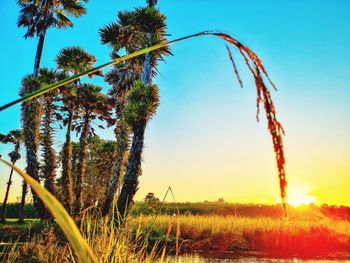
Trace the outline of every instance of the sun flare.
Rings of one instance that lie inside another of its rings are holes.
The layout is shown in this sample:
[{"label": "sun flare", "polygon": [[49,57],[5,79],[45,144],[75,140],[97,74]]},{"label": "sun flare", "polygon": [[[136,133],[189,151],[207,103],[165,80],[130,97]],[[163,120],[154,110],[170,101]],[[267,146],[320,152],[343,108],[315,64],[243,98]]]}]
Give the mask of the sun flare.
[{"label": "sun flare", "polygon": [[296,207],[302,205],[308,205],[314,203],[315,203],[316,199],[314,196],[308,195],[304,195],[300,194],[298,195],[291,195],[287,197],[287,203],[289,203],[291,205]]}]

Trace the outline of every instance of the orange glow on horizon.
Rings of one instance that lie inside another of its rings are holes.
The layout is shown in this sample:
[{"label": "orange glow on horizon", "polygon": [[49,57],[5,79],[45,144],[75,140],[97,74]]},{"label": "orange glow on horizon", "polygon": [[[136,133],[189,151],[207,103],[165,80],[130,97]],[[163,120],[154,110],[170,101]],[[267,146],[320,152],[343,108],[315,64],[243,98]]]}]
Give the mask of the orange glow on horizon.
[{"label": "orange glow on horizon", "polygon": [[310,196],[310,192],[308,188],[301,186],[293,186],[288,189],[287,198],[286,200],[288,204],[293,205],[291,206],[297,207],[302,205],[306,205],[315,204],[317,200],[315,196],[311,195]]},{"label": "orange glow on horizon", "polygon": [[315,203],[316,199],[314,196],[308,195],[292,195],[288,197],[287,198],[287,203],[295,207],[297,207],[301,205],[309,205]]}]

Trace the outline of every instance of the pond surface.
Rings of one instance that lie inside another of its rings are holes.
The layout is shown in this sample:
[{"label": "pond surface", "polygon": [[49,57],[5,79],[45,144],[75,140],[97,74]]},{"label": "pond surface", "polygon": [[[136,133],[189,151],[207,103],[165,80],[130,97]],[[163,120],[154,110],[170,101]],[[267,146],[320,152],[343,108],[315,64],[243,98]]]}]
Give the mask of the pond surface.
[{"label": "pond surface", "polygon": [[180,256],[176,259],[172,256],[167,257],[167,259],[163,262],[172,263],[215,263],[219,262],[230,263],[237,263],[250,262],[254,263],[258,262],[267,263],[312,263],[325,263],[329,262],[334,263],[350,263],[350,254],[345,253],[343,254],[334,254],[320,255],[319,257],[307,258],[307,255],[290,257],[286,258],[271,255],[255,254],[245,254],[227,253],[221,254],[206,252],[208,253],[196,253],[184,254]]}]

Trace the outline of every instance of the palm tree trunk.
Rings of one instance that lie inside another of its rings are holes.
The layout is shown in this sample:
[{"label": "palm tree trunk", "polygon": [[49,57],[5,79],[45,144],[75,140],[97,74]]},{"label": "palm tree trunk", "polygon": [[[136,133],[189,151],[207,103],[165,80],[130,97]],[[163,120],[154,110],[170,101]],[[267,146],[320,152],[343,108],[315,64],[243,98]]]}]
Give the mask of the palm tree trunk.
[{"label": "palm tree trunk", "polygon": [[[141,79],[144,84],[149,85],[151,84],[151,68],[150,55],[151,54],[147,53],[145,55],[145,61],[143,65],[143,70]],[[149,39],[150,38],[149,34],[147,34],[147,38]]]},{"label": "palm tree trunk", "polygon": [[138,182],[139,184],[138,178],[141,173],[141,159],[143,147],[144,139],[144,134],[146,126],[146,120],[134,130],[134,134],[127,165],[124,180],[123,186],[117,202],[118,210],[118,215],[121,216],[123,222],[125,218],[133,204],[133,199],[138,188]]},{"label": "palm tree trunk", "polygon": [[102,215],[105,216],[107,215],[113,202],[115,196],[120,186],[121,181],[125,168],[127,157],[127,153],[129,142],[129,133],[127,129],[126,125],[119,121],[115,130],[117,142],[117,157],[115,165],[114,173],[110,181],[105,200],[102,212]]},{"label": "palm tree trunk", "polygon": [[25,201],[27,190],[27,184],[23,179],[22,190],[21,203],[20,207],[19,220],[20,223],[24,223],[24,213]]},{"label": "palm tree trunk", "polygon": [[[44,164],[42,168],[42,173],[45,180],[44,186],[51,194],[55,195],[54,186],[54,181],[56,177],[56,154],[53,148],[53,128],[51,127],[53,111],[53,107],[52,96],[48,95],[44,100],[44,112],[42,132],[41,137],[42,135],[43,159]],[[45,219],[49,219],[50,215],[49,211],[45,208],[45,216],[44,214]]]},{"label": "palm tree trunk", "polygon": [[[9,178],[7,185],[7,187],[4,199],[2,208],[1,221],[4,222],[5,222],[6,216],[6,206],[11,185],[12,183],[13,168],[11,168],[11,170]],[[15,165],[15,162],[12,162],[13,165]]]},{"label": "palm tree trunk", "polygon": [[88,144],[89,124],[89,117],[87,113],[85,117],[85,122],[83,126],[83,130],[82,134],[80,138],[80,153],[78,165],[77,170],[77,177],[76,194],[74,214],[77,215],[79,214],[83,206],[83,192],[86,170],[87,148]]},{"label": "palm tree trunk", "polygon": [[[24,102],[22,106],[22,118],[24,134],[24,142],[26,150],[26,159],[27,165],[26,172],[38,182],[40,182],[39,175],[39,163],[37,155],[38,154],[40,131],[40,126],[41,106],[38,100],[31,100],[33,101]],[[32,190],[34,205],[41,219],[43,219],[45,210],[44,206],[42,202],[38,197],[34,191]]]},{"label": "palm tree trunk", "polygon": [[40,66],[42,55],[43,48],[46,32],[47,31],[44,31],[40,34],[38,43],[35,57],[34,68],[34,76],[37,77]]},{"label": "palm tree trunk", "polygon": [[72,186],[73,188],[72,167],[72,150],[71,137],[72,123],[74,110],[74,106],[69,110],[69,114],[67,126],[66,140],[63,149],[62,171],[63,193],[63,204],[64,206],[71,215],[72,212],[72,208],[74,200],[73,191]]},{"label": "palm tree trunk", "polygon": [[[32,149],[27,149],[27,163],[28,165],[26,170],[27,174],[34,178],[37,182],[40,182],[39,175],[39,163],[36,157],[36,153],[38,152]],[[33,189],[31,189],[31,193],[32,191],[34,205],[41,219],[45,219],[45,207],[42,202]]]},{"label": "palm tree trunk", "polygon": [[54,182],[56,175],[55,171],[56,165],[56,157],[55,152],[52,146],[53,144],[53,130],[51,126],[53,110],[52,97],[51,99],[50,95],[45,99],[44,114],[44,123],[42,133],[43,141],[44,163],[43,169],[42,169],[45,180],[44,186],[48,191],[54,195]]}]

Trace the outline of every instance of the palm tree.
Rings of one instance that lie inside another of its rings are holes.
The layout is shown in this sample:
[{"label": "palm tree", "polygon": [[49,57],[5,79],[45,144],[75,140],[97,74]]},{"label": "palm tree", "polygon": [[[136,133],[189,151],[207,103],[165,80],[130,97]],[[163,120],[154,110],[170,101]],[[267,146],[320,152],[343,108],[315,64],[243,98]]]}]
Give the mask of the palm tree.
[{"label": "palm tree", "polygon": [[[123,186],[118,201],[117,206],[119,214],[123,220],[133,204],[133,199],[138,188],[138,178],[141,173],[141,160],[143,147],[144,133],[148,122],[155,113],[159,103],[158,87],[152,84],[152,76],[154,76],[157,71],[156,70],[157,62],[159,58],[163,59],[162,54],[158,52],[151,54],[147,53],[143,61],[141,82],[140,80],[135,87],[135,92],[133,89],[128,96],[128,102],[123,117],[128,124],[132,129],[134,133],[132,144],[126,168]],[[145,36],[145,41],[147,46],[153,45],[165,40],[165,31],[166,27],[164,18],[155,8],[156,1],[148,1],[149,7],[145,8],[145,12],[136,10],[136,21],[141,22],[148,17],[149,12],[154,12],[154,18],[163,17],[163,19],[152,25],[154,27],[149,27],[140,25],[140,29],[142,29]],[[139,117],[135,119],[129,116],[132,111],[133,108]],[[164,54],[169,54],[170,50],[163,50]],[[135,99],[139,99],[138,103]]]},{"label": "palm tree", "polygon": [[61,28],[73,27],[73,22],[67,17],[72,15],[76,18],[86,14],[86,8],[84,7],[82,2],[87,2],[88,0],[47,0],[18,0],[17,2],[20,7],[20,14],[18,18],[17,25],[19,27],[24,27],[28,29],[24,36],[26,38],[35,36],[39,38],[35,57],[34,70],[34,76],[38,76],[44,42],[47,30],[54,27]]},{"label": "palm tree", "polygon": [[[40,121],[42,110],[42,106],[38,98],[37,98],[24,102],[21,107],[21,117],[24,140],[24,144],[26,149],[26,159],[27,165],[26,172],[37,181],[39,182],[39,163],[37,155],[38,153],[40,134]],[[32,75],[28,75],[23,78],[19,95],[23,96],[38,89],[40,86],[40,81]],[[33,195],[34,205],[38,212],[42,219],[44,215],[44,207],[41,201],[37,196],[34,191],[32,191]],[[24,206],[27,187],[27,183],[23,182],[22,192],[21,207],[21,212],[20,221],[23,221],[23,210]]]},{"label": "palm tree", "polygon": [[126,214],[133,203],[133,199],[138,187],[138,178],[141,174],[141,159],[143,147],[145,129],[148,122],[154,114],[159,104],[159,98],[158,87],[155,85],[146,85],[141,81],[137,81],[133,89],[129,92],[122,119],[133,131],[133,138],[125,173],[123,186],[120,193],[117,204],[119,214],[124,219]]},{"label": "palm tree", "polygon": [[[41,172],[44,179],[44,187],[48,190],[53,194],[55,194],[54,189],[54,182],[56,177],[57,159],[56,153],[53,147],[54,139],[53,140],[54,130],[52,126],[55,121],[57,106],[53,103],[57,99],[58,91],[52,91],[43,95],[42,102],[43,112],[41,132],[41,141],[43,156],[43,164]],[[63,79],[67,76],[63,73],[60,73],[55,70],[45,68],[39,69],[39,74],[38,78],[41,85],[48,85]]]},{"label": "palm tree", "polygon": [[[110,117],[110,108],[107,102],[106,96],[101,93],[102,88],[98,86],[90,84],[82,84],[79,88],[77,96],[78,104],[79,105],[75,113],[75,122],[71,127],[78,133],[80,133],[80,150],[77,171],[75,197],[74,214],[78,215],[83,207],[83,192],[85,180],[86,168],[86,163],[88,151],[88,138],[93,134],[95,134],[94,129],[92,126],[93,121],[97,118],[100,120],[108,120]],[[102,128],[101,124],[99,127]]]},{"label": "palm tree", "polygon": [[[73,88],[63,89],[63,102],[64,104],[63,111],[68,112],[68,116],[64,120],[64,125],[67,125],[66,140],[63,147],[62,156],[62,174],[63,192],[62,194],[64,207],[71,213],[74,200],[73,191],[72,166],[72,153],[71,134],[73,118],[75,109],[77,106],[78,101],[76,97],[77,93],[77,88],[79,90],[80,82],[75,80]],[[56,59],[57,67],[67,73],[76,74],[92,68],[96,60],[94,56],[88,53],[83,49],[79,47],[69,47],[61,50]]]},{"label": "palm tree", "polygon": [[[23,134],[21,130],[12,130],[6,135],[0,134],[0,142],[3,143],[10,143],[14,144],[14,150],[8,154],[13,165],[14,164],[21,158],[20,150],[21,144],[23,140]],[[13,169],[12,167],[10,174],[4,199],[1,214],[1,221],[5,223],[6,213],[6,207],[10,189],[12,182]]]},{"label": "palm tree", "polygon": [[[24,36],[26,38],[35,36],[39,38],[35,58],[33,76],[27,76],[22,84],[29,85],[27,88],[22,85],[21,96],[40,87],[33,85],[34,77],[38,76],[44,42],[47,30],[52,27],[63,28],[72,27],[73,23],[68,17],[68,15],[73,15],[78,18],[87,12],[81,1],[79,0],[18,0],[17,2],[20,7],[20,14],[17,23],[17,27],[25,27],[27,30]],[[37,98],[33,101],[23,103],[22,108],[22,114],[23,130],[25,130],[25,144],[27,155],[27,172],[39,182],[39,174],[38,149],[39,125],[41,113],[41,106]],[[20,221],[23,221],[23,212],[27,187],[27,183],[23,182],[22,192]],[[41,217],[44,215],[44,208],[41,201],[37,197],[33,191],[34,203]],[[87,3],[87,0],[82,1]],[[27,126],[27,131],[24,126]]]},{"label": "palm tree", "polygon": [[[152,53],[152,55],[148,54],[144,57],[139,57],[128,61],[121,66],[117,66],[107,75],[106,80],[113,86],[109,93],[114,97],[115,101],[116,114],[118,119],[115,131],[117,143],[117,158],[114,173],[110,181],[102,214],[106,215],[110,209],[113,199],[116,194],[122,179],[122,175],[125,168],[129,143],[129,136],[130,132],[121,119],[123,113],[125,102],[125,97],[127,93],[132,87],[135,80],[140,79],[143,72],[143,65],[146,60],[147,70],[153,77],[158,72],[155,70],[158,60],[163,60],[163,56],[170,54],[170,48],[166,47]],[[118,12],[118,23],[111,23],[100,30],[101,39],[102,43],[110,45],[113,49],[112,58],[118,57],[117,52],[124,47],[127,53],[131,53],[142,48],[165,40],[165,17],[151,5],[151,7],[143,8],[138,8],[134,11],[130,12]]]},{"label": "palm tree", "polygon": [[105,197],[105,201],[102,210],[102,214],[103,216],[107,215],[113,202],[114,197],[119,189],[128,154],[130,131],[129,127],[120,119],[124,110],[126,94],[132,87],[134,82],[137,78],[137,74],[125,65],[115,66],[111,71],[106,74],[105,79],[112,87],[109,91],[109,95],[114,106],[117,119],[115,130],[114,130],[117,141],[117,155],[115,163],[115,167],[113,175],[110,180]]}]

